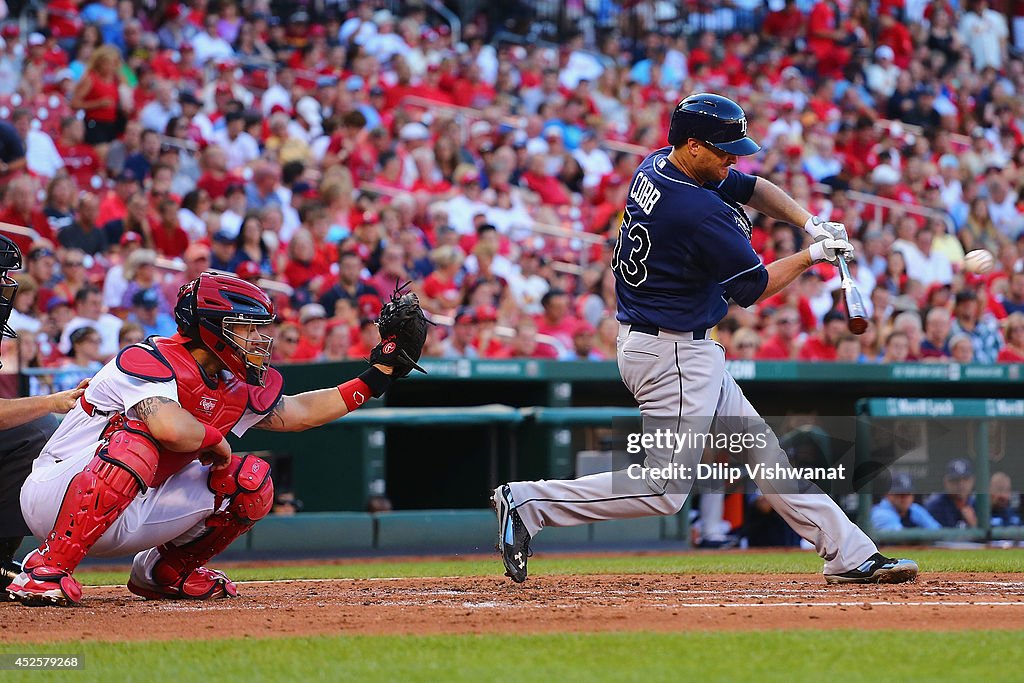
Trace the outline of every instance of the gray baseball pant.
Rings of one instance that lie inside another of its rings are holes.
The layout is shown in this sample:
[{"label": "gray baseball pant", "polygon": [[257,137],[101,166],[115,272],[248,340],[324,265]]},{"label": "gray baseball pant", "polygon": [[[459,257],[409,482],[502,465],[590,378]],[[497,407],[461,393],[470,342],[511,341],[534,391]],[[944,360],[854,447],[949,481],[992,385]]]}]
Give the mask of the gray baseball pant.
[{"label": "gray baseball pant", "polygon": [[[725,349],[712,340],[692,340],[692,333],[661,332],[659,336],[629,332],[629,326],[622,325],[619,333],[617,360],[622,379],[639,404],[645,432],[655,426],[676,425],[677,431],[709,432],[715,415],[743,419],[749,432],[754,424],[762,424],[768,445],[754,456],[756,462],[790,464],[778,441],[725,369]],[[532,537],[546,526],[572,526],[599,521],[674,514],[682,508],[693,479],[626,476],[625,471],[596,474],[573,480],[522,482],[509,483],[515,507]],[[786,480],[759,479],[755,482],[772,506],[800,536],[812,544],[825,562],[824,573],[840,573],[856,568],[878,550],[872,541],[855,525],[826,493]],[[693,467],[701,460],[703,449],[675,451],[671,448],[646,448],[644,471],[677,463]]]}]

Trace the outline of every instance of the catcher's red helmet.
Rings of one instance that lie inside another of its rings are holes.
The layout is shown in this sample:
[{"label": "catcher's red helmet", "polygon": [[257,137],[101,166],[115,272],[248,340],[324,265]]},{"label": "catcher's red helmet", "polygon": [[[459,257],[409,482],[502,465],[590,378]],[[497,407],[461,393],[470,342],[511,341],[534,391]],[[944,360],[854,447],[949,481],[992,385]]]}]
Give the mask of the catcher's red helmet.
[{"label": "catcher's red helmet", "polygon": [[273,339],[259,331],[259,327],[274,321],[274,306],[268,295],[259,287],[233,275],[206,272],[180,288],[175,309],[175,318],[181,335],[202,343],[221,361],[234,376],[250,385],[263,386]]}]

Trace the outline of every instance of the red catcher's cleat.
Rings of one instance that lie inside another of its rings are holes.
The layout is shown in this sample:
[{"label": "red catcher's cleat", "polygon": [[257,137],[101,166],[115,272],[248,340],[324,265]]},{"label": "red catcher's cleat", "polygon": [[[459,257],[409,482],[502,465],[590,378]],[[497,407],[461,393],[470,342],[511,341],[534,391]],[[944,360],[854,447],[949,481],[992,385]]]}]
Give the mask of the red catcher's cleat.
[{"label": "red catcher's cleat", "polygon": [[210,600],[232,598],[237,597],[237,586],[221,571],[200,567],[193,571],[176,585],[159,585],[143,578],[132,575],[127,585],[129,591],[146,599],[169,599]]},{"label": "red catcher's cleat", "polygon": [[82,586],[71,574],[63,570],[41,565],[21,572],[6,589],[12,598],[27,606],[70,606],[78,604],[82,597]]}]

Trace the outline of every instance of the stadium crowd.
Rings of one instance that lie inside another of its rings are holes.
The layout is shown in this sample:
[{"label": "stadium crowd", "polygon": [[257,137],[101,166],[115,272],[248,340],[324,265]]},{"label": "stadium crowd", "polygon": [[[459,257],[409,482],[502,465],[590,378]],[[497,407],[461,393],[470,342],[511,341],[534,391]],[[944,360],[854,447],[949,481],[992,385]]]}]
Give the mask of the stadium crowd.
[{"label": "stadium crowd", "polygon": [[[664,145],[669,113],[680,97],[706,89],[731,96],[748,111],[750,133],[765,149],[737,167],[770,178],[824,219],[845,222],[858,248],[851,270],[869,302],[873,324],[862,338],[847,335],[833,267],[823,265],[804,275],[799,284],[756,308],[732,310],[715,333],[732,358],[778,360],[1024,362],[1024,58],[1024,2],[993,10],[985,0],[881,0],[708,3],[590,2],[571,7],[587,30],[559,32],[557,41],[518,39],[482,14],[465,18],[460,34],[418,3],[327,3],[323,12],[299,3],[257,1],[55,0],[0,25],[0,221],[32,229],[13,233],[26,257],[11,325],[21,333],[18,344],[5,346],[5,369],[66,366],[87,375],[125,343],[175,330],[170,306],[181,283],[211,266],[262,283],[280,306],[273,360],[278,363],[363,358],[377,341],[372,321],[395,284],[410,280],[436,323],[424,353],[440,357],[613,359],[617,329],[610,261],[633,168],[648,151]],[[803,231],[754,216],[753,243],[766,263],[800,249]],[[998,266],[983,277],[962,271],[964,252],[981,248],[994,252]]]}]

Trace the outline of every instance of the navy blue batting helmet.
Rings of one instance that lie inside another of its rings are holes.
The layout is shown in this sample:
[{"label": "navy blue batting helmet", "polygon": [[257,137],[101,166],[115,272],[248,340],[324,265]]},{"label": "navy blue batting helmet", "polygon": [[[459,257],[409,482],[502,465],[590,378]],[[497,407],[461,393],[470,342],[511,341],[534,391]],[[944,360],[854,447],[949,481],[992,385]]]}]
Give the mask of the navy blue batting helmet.
[{"label": "navy blue batting helmet", "polygon": [[747,136],[747,123],[745,115],[741,107],[731,100],[720,95],[709,93],[699,93],[690,96],[679,102],[673,111],[667,140],[674,148],[683,144],[692,137],[727,153],[742,156],[754,154],[761,149],[759,145]]}]

